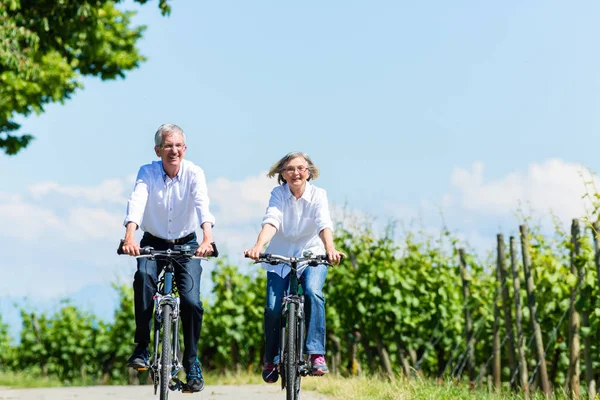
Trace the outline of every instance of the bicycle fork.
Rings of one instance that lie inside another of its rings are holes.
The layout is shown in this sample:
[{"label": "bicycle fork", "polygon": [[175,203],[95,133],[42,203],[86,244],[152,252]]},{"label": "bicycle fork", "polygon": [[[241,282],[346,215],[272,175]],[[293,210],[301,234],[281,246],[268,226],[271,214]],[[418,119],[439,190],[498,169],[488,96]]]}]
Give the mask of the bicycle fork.
[{"label": "bicycle fork", "polygon": [[153,361],[151,367],[154,376],[155,392],[158,385],[159,373],[163,359],[156,356],[159,354],[159,348],[162,338],[160,334],[160,330],[163,320],[162,316],[164,311],[163,305],[167,304],[171,305],[171,312],[172,316],[171,320],[173,325],[172,336],[172,352],[171,377],[175,384],[169,384],[170,390],[180,390],[184,384],[178,379],[177,374],[184,367],[179,359],[179,323],[180,301],[179,297],[174,297],[170,295],[162,295],[158,293],[154,296],[155,308],[155,328]]},{"label": "bicycle fork", "polygon": [[304,350],[305,332],[304,325],[305,321],[304,302],[304,297],[296,295],[289,295],[282,298],[282,326],[280,334],[280,355],[281,353],[280,362],[281,364],[283,361],[283,355],[285,354],[286,334],[287,324],[289,320],[288,316],[289,310],[288,304],[292,303],[296,304],[297,324],[297,338],[296,349],[298,356],[298,371],[302,376],[306,376],[308,372],[304,358]]}]

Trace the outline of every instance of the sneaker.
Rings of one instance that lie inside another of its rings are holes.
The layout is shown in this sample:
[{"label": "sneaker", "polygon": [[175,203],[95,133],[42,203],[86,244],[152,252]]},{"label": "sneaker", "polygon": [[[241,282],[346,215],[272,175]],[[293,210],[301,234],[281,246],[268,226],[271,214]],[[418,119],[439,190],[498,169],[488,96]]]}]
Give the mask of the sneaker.
[{"label": "sneaker", "polygon": [[313,354],[310,356],[311,370],[312,374],[318,376],[324,375],[329,373],[324,356],[325,355]]},{"label": "sneaker", "polygon": [[204,388],[204,378],[203,378],[200,364],[197,359],[196,362],[191,366],[187,372],[186,379],[186,383],[183,389],[184,392],[201,392]]},{"label": "sneaker", "polygon": [[149,352],[147,346],[142,346],[138,345],[134,351],[132,355],[127,362],[127,366],[139,370],[146,370],[149,366]]},{"label": "sneaker", "polygon": [[262,375],[263,380],[267,383],[276,383],[279,377],[279,373],[276,364],[270,363],[265,362],[263,370]]}]

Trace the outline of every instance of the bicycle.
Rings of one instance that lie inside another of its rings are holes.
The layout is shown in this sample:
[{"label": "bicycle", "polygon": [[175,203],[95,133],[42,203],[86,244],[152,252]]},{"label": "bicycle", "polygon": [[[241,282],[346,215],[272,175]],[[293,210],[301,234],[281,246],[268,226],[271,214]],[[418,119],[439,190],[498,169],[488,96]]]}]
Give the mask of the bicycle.
[{"label": "bicycle", "polygon": [[[175,245],[173,249],[157,250],[151,247],[144,247],[140,249],[140,255],[135,258],[149,258],[153,260],[162,260],[166,261],[158,280],[156,293],[154,297],[155,307],[153,353],[149,361],[148,369],[154,385],[155,396],[160,385],[160,400],[167,400],[169,391],[179,390],[185,393],[192,393],[186,390],[186,385],[178,378],[177,374],[183,367],[179,357],[179,299],[174,279],[174,263],[184,258],[208,260],[204,257],[197,257],[189,245]],[[211,243],[213,250],[211,257],[219,257],[215,242]],[[122,255],[123,240],[122,239],[116,254]],[[159,354],[159,346],[162,342],[162,347]],[[146,369],[137,369],[141,371]]]},{"label": "bicycle", "polygon": [[261,253],[255,263],[267,263],[273,265],[282,264],[290,266],[290,277],[288,294],[282,300],[280,342],[280,357],[279,372],[281,376],[281,382],[282,390],[286,389],[286,400],[299,400],[300,388],[300,381],[302,376],[312,375],[312,370],[304,353],[305,328],[304,297],[299,294],[299,283],[297,275],[298,268],[304,265],[315,267],[321,264],[332,266],[326,255],[312,256],[312,252],[305,252],[302,257],[287,257],[273,254]]}]

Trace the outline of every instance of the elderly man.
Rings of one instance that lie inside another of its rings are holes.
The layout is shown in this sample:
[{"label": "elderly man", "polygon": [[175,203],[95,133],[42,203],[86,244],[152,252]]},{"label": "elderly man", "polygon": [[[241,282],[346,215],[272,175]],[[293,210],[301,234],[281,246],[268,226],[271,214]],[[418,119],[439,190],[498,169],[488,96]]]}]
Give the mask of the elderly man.
[{"label": "elderly man", "polygon": [[[161,251],[177,245],[191,245],[197,256],[204,257],[212,253],[212,230],[215,220],[209,209],[209,200],[204,172],[200,167],[185,159],[186,145],[184,131],[176,125],[166,124],[159,127],[155,135],[155,153],[161,160],[142,166],[139,170],[133,191],[128,201],[125,222],[126,231],[122,249],[125,254],[135,256],[140,254],[140,247],[150,246]],[[181,304],[181,316],[184,338],[183,366],[186,370],[187,391],[200,392],[205,385],[197,355],[204,310],[200,298],[201,262],[197,259],[189,259],[176,266],[175,273]],[[143,369],[148,367],[151,323],[154,305],[153,299],[159,274],[162,269],[160,262],[138,257],[134,283],[135,320],[136,324],[135,341],[137,345],[127,364],[132,368]],[[134,238],[134,233],[139,227],[144,233],[139,245]],[[203,240],[198,244],[195,232],[200,225],[203,232]]]}]

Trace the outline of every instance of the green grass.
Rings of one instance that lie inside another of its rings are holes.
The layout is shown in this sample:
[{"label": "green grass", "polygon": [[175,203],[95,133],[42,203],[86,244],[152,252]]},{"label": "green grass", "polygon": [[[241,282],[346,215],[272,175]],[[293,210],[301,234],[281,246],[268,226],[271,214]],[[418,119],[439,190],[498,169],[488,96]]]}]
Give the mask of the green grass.
[{"label": "green grass", "polygon": [[44,377],[36,376],[32,374],[9,372],[2,372],[0,375],[0,386],[4,387],[19,388],[32,388],[55,387],[65,386],[63,382],[55,378]]},{"label": "green grass", "polygon": [[[447,399],[451,400],[472,399],[501,400],[509,400],[524,399],[522,395],[506,392],[501,394],[491,393],[485,388],[477,388],[472,390],[466,385],[453,382],[445,382],[439,383],[432,380],[423,380],[418,378],[410,380],[400,378],[392,382],[385,379],[370,377],[343,378],[332,376],[317,378],[307,378],[302,381],[302,390],[311,390],[327,396],[331,400],[402,400],[406,399],[429,400]],[[543,395],[537,394],[529,398],[533,400],[547,400]],[[553,399],[566,399],[566,396],[558,395]]]}]

